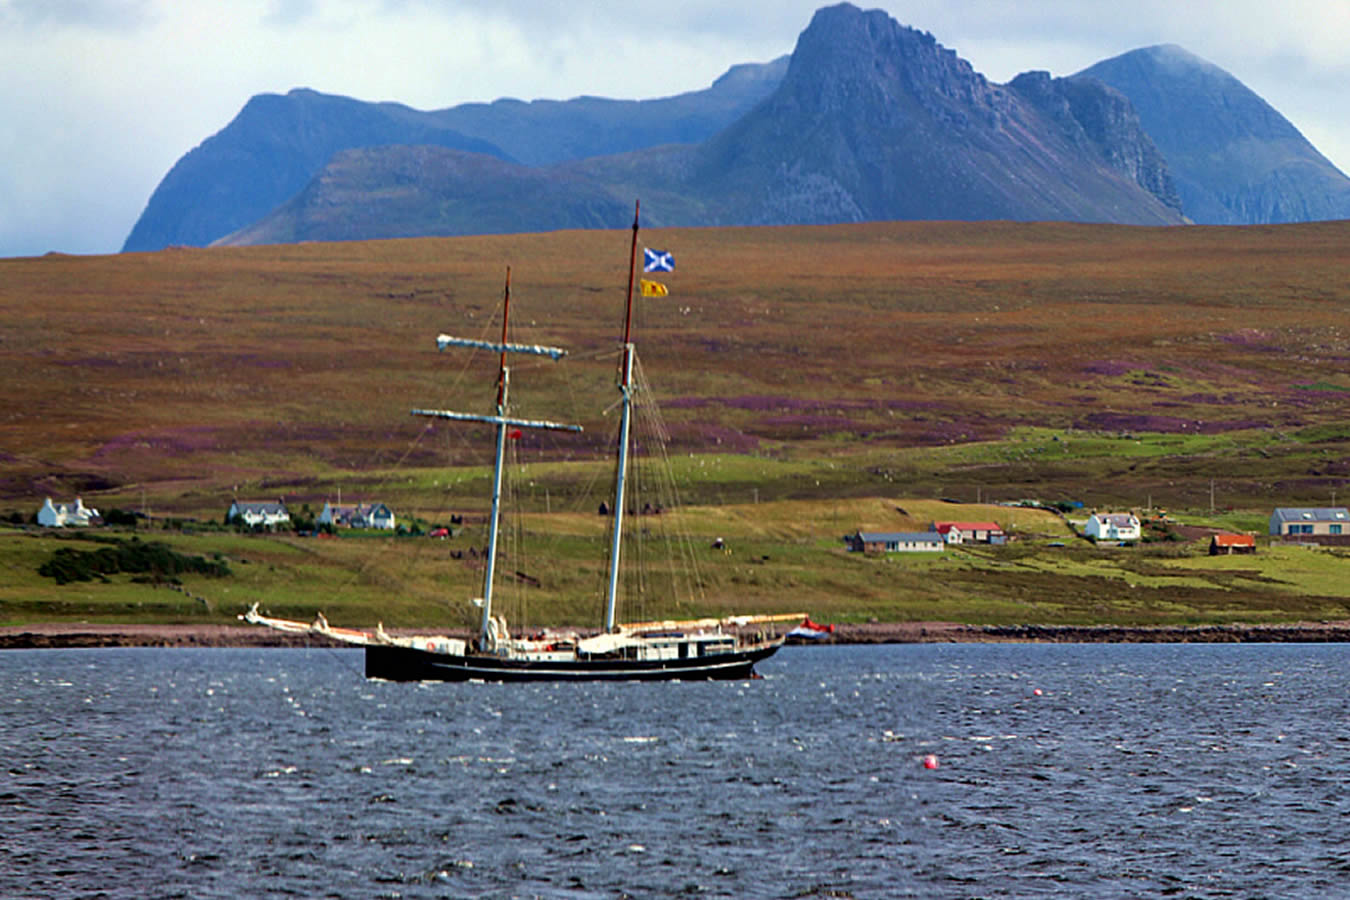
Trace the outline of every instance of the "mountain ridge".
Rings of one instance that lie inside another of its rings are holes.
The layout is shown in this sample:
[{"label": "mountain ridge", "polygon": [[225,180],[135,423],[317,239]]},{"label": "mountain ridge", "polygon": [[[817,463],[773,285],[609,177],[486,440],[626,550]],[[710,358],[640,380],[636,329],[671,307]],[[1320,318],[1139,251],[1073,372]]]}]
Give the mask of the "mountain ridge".
[{"label": "mountain ridge", "polygon": [[[505,99],[424,113],[394,104],[366,105],[404,130],[396,139],[356,141],[280,161],[287,177],[266,179],[272,202],[216,219],[215,234],[205,241],[212,203],[248,179],[247,162],[267,159],[267,153],[243,148],[218,166],[227,177],[214,179],[210,166],[180,160],[152,199],[124,249],[154,249],[156,242],[224,244],[584,228],[641,195],[655,225],[819,224],[887,219],[1054,220],[1141,224],[1244,223],[1350,217],[1350,181],[1324,158],[1280,114],[1223,70],[1170,44],[1131,52],[1060,79],[1040,70],[1022,73],[1005,85],[994,84],[931,34],[901,25],[886,13],[842,3],[817,10],[791,54],[768,63],[732,66],[707,89],[644,102],[582,97],[567,101]],[[200,182],[204,206],[174,210],[160,195],[172,182]],[[301,119],[328,109],[324,95],[292,90]],[[263,147],[285,147],[296,124],[278,121]],[[143,221],[178,216],[182,227],[162,229],[147,241]],[[1233,101],[1229,122],[1220,107],[1204,99],[1210,94]],[[502,162],[470,161],[473,153]]]},{"label": "mountain ridge", "polygon": [[[651,100],[624,101],[582,97],[567,101],[503,99],[427,112],[395,103],[371,103],[303,88],[252,97],[226,127],[178,160],[152,194],[122,248],[123,252],[153,250],[175,245],[204,246],[251,225],[299,193],[339,151],[383,145],[427,145],[476,152],[504,160],[550,164],[573,158],[575,153],[623,150],[652,137],[662,141],[706,136],[759,100],[777,81],[786,57],[767,63],[734,65],[708,88]],[[636,120],[644,124],[640,131],[626,125]]]},{"label": "mountain ridge", "polygon": [[[747,113],[700,144],[659,147],[559,164],[548,170],[555,181],[591,198],[645,196],[653,224],[675,226],[817,224],[895,219],[1049,219],[1176,225],[1183,220],[1172,196],[1152,189],[1168,185],[1165,163],[1127,110],[1129,102],[1098,82],[1045,81],[1038,105],[1014,87],[994,85],[931,35],[902,25],[884,13],[841,4],[819,10],[801,35],[777,89]],[[348,158],[320,174],[330,193],[322,206],[299,196],[253,226],[220,242],[230,244],[288,241],[301,234],[323,241],[410,233],[405,227],[351,228],[351,220],[392,222],[410,216],[403,203],[406,153],[391,148],[369,151],[362,171]],[[468,234],[480,229],[482,184],[455,177],[466,165],[455,150],[427,150],[423,158],[436,163],[416,176],[428,210],[411,213],[428,235]],[[534,231],[557,228],[556,195],[517,209],[515,230]],[[540,171],[506,167],[497,169],[500,196],[521,196]],[[1091,137],[1074,110],[1117,109],[1112,130],[1099,126]],[[1103,150],[1103,140],[1128,146],[1133,169]],[[335,221],[330,214],[339,196],[353,199],[348,223]],[[1043,112],[1044,96],[1067,96],[1062,118]],[[589,227],[578,218],[562,227]],[[315,217],[320,208],[329,228]]]}]

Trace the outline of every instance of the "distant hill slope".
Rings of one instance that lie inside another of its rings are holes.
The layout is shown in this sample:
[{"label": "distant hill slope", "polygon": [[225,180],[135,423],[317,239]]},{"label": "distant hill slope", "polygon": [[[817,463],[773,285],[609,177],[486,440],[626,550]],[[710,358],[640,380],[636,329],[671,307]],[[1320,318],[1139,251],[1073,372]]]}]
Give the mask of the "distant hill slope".
[{"label": "distant hill slope", "polygon": [[181,158],[159,184],[124,244],[123,251],[156,250],[172,245],[201,246],[261,218],[305,186],[339,149],[377,144],[434,144],[503,157],[507,154],[492,143],[449,130],[421,112],[394,103],[374,104],[296,89],[284,96],[268,94],[253,97],[229,125]]},{"label": "distant hill slope", "polygon": [[298,88],[283,96],[270,94],[253,97],[230,124],[179,160],[158,186],[124,244],[123,251],[153,250],[172,245],[203,246],[257,221],[298,193],[341,151],[387,145],[429,145],[479,153],[533,165],[546,165],[581,157],[618,153],[653,144],[699,141],[731,122],[773,90],[788,65],[786,57],[771,63],[736,65],[707,89],[654,100],[626,101],[587,97],[564,101],[499,101],[427,112],[392,103],[370,103]]},{"label": "distant hill slope", "polygon": [[1204,224],[1259,224],[1350,218],[1350,180],[1321,155],[1287,119],[1226,71],[1172,44],[1136,50],[1095,64],[1073,77],[1089,76],[1105,82],[1129,97],[1148,133],[1166,157],[1188,218]]},{"label": "distant hill slope", "polygon": [[[262,221],[221,241],[230,244],[342,239],[419,234],[450,235],[502,230],[533,231],[590,226],[590,212],[642,195],[652,225],[813,224],[896,219],[1042,219],[1150,224],[1183,222],[1165,165],[1123,96],[1103,84],[1028,75],[1007,86],[993,85],[930,35],[902,26],[884,13],[843,4],[820,10],[800,37],[785,75],[770,96],[724,130],[700,144],[661,147],[537,168],[471,162],[458,152],[428,148],[415,155],[425,164],[410,167],[407,148],[376,148],[335,159],[305,191]],[[494,194],[499,200],[486,227],[483,207]],[[576,209],[582,214],[569,220],[559,210]]]},{"label": "distant hill slope", "polygon": [[533,168],[483,155],[432,146],[394,146],[341,150],[302,191],[265,218],[215,243],[232,246],[283,243],[511,233],[520,231],[521,210],[529,210],[530,231],[552,231],[570,228],[608,228],[632,216],[632,201],[621,201],[602,185],[584,177],[566,178],[549,169]]}]

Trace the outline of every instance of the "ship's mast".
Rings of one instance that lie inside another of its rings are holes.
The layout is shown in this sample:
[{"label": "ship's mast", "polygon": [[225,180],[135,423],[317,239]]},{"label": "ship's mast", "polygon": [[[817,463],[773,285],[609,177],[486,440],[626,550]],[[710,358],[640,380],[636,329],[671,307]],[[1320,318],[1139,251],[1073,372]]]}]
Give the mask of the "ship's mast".
[{"label": "ship's mast", "polygon": [[610,566],[605,611],[604,630],[607,634],[616,630],[616,612],[623,520],[625,505],[625,486],[627,471],[632,408],[631,384],[634,352],[634,345],[631,340],[631,326],[640,204],[635,201],[635,213],[632,229],[632,241],[630,251],[630,268],[627,288],[623,346],[620,372],[621,416],[614,502],[612,507],[613,527],[611,541]]},{"label": "ship's mast", "polygon": [[492,487],[492,501],[489,525],[489,542],[484,578],[479,643],[480,650],[489,650],[492,613],[492,597],[497,551],[501,489],[505,464],[505,448],[509,430],[513,428],[532,428],[581,432],[582,426],[538,420],[519,419],[508,415],[509,370],[506,364],[507,353],[520,353],[548,356],[556,360],[567,354],[565,350],[548,346],[513,344],[507,342],[510,296],[510,271],[508,267],[503,305],[502,339],[500,343],[458,338],[443,334],[437,337],[438,348],[442,350],[450,346],[457,346],[491,350],[500,354],[496,414],[488,416],[444,410],[414,409],[412,415],[492,424],[496,426],[496,447]]},{"label": "ship's mast", "polygon": [[[489,540],[482,597],[483,602],[479,641],[480,649],[487,649],[488,639],[491,623],[492,601],[500,515],[500,505],[507,434],[507,427],[504,421],[498,421],[496,428],[496,443],[489,526]],[[510,269],[508,265],[503,300],[502,329],[496,412],[499,418],[506,416],[509,379],[506,348],[510,300]]]}]

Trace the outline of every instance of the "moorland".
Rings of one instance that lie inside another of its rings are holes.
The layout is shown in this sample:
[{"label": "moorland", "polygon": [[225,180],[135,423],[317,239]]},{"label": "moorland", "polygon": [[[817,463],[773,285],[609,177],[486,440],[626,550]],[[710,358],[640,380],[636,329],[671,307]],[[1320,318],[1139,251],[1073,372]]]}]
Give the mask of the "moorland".
[{"label": "moorland", "polygon": [[[695,607],[650,613],[707,612],[734,598],[736,609],[809,609],[818,619],[1076,624],[1181,624],[1350,618],[1346,557],[1339,549],[1260,546],[1257,556],[1209,558],[1199,538],[1213,528],[1261,532],[1273,506],[1343,504],[1350,470],[1350,334],[1350,222],[1240,228],[916,222],[804,227],[644,231],[643,243],[676,253],[668,298],[642,300],[635,329],[644,370],[656,388],[694,542],[724,536],[734,551],[702,561],[711,586]],[[511,265],[513,339],[570,347],[568,360],[518,365],[512,393],[520,414],[582,422],[583,435],[526,434],[517,444],[527,540],[548,541],[562,560],[536,587],[555,623],[595,621],[589,558],[605,527],[582,490],[605,471],[630,232],[614,230],[0,260],[0,509],[22,522],[48,497],[146,514],[135,529],[45,534],[19,523],[0,533],[0,621],[226,622],[255,598],[275,612],[357,623],[465,625],[478,570],[464,552],[482,540],[467,525],[452,538],[251,536],[217,527],[232,499],[278,499],[316,511],[327,501],[383,501],[417,529],[483,512],[490,434],[409,417],[410,407],[486,408],[496,363],[488,354],[437,354],[438,332],[491,339],[499,332],[505,270]],[[227,577],[183,574],[180,589],[122,576],[58,585],[36,571],[58,548],[135,537],[230,563]],[[845,552],[839,536],[850,531],[923,529],[934,519],[998,519],[1018,538],[1007,547],[969,547],[931,558],[866,558]],[[1134,509],[1155,519],[1145,544],[1098,549],[1075,537],[1073,520],[1092,509]],[[1063,503],[1070,513],[998,503]]]}]

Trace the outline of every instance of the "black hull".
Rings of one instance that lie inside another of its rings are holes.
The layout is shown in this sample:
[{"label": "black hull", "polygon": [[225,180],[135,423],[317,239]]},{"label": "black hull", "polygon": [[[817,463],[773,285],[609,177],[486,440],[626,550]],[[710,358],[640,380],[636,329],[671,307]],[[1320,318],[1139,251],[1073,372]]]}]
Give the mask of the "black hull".
[{"label": "black hull", "polygon": [[692,680],[739,680],[754,677],[753,666],[758,662],[771,656],[782,643],[774,642],[745,650],[696,658],[662,660],[588,659],[560,661],[513,660],[487,655],[450,656],[397,646],[367,646],[365,650],[365,677],[396,681],[469,681],[512,682],[543,681],[657,681]]}]

